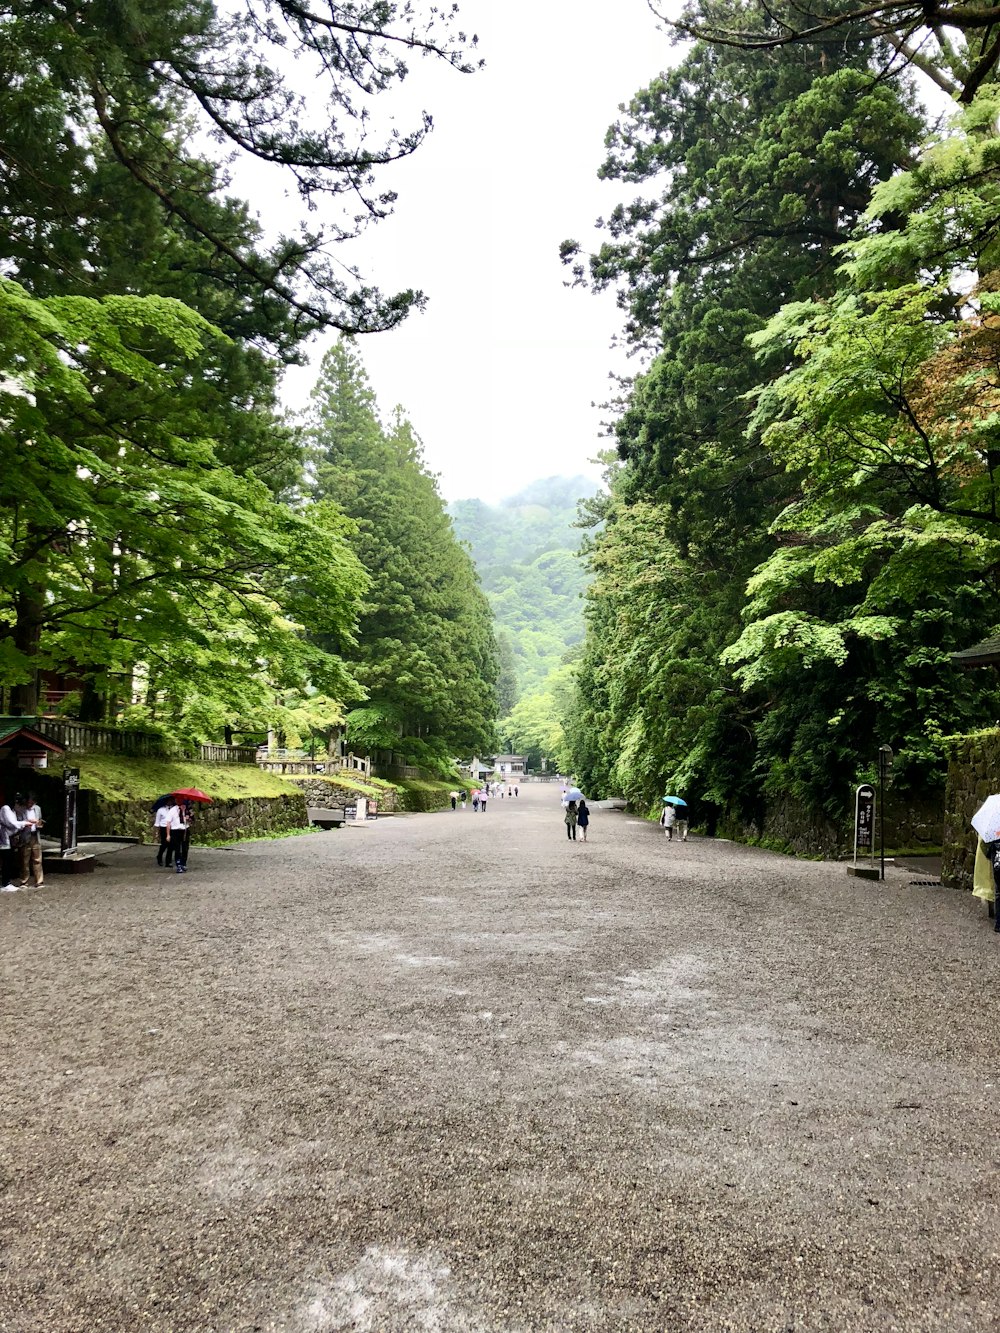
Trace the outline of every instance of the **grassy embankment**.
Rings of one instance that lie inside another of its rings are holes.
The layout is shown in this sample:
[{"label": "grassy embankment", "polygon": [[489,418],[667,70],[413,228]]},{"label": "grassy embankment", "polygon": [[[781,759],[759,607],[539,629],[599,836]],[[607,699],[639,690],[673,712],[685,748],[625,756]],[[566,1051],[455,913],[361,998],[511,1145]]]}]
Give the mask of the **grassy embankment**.
[{"label": "grassy embankment", "polygon": [[232,800],[275,797],[298,794],[298,789],[286,779],[252,765],[216,765],[192,761],[151,758],[126,758],[121,756],[86,753],[67,757],[67,763],[80,769],[82,787],[96,792],[104,799],[113,801],[154,800],[161,795],[178,789],[198,787],[215,800]]}]

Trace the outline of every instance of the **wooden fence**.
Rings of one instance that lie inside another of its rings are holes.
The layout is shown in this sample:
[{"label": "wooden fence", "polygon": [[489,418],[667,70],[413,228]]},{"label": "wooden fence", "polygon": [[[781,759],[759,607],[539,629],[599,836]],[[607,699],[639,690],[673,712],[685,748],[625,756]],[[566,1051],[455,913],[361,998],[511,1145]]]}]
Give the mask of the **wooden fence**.
[{"label": "wooden fence", "polygon": [[25,719],[26,724],[35,728],[42,734],[73,752],[118,754],[133,757],[160,757],[167,753],[166,740],[157,733],[128,729],[122,729],[73,721],[44,718],[40,719]]},{"label": "wooden fence", "polygon": [[308,759],[302,751],[284,750],[260,751],[256,753],[256,761],[259,767],[274,772],[284,774],[332,774],[347,772],[363,777],[370,777],[372,770],[371,759],[350,755]]},{"label": "wooden fence", "polygon": [[253,746],[244,746],[213,744],[201,744],[199,748],[199,759],[205,762],[221,764],[255,764],[257,760],[257,748]]},{"label": "wooden fence", "polygon": [[431,776],[417,766],[392,763],[378,765],[377,773],[379,777],[392,781],[401,781],[419,779],[426,779]]},{"label": "wooden fence", "polygon": [[[123,729],[69,720],[46,718],[17,719],[74,753],[100,753],[117,754],[130,757],[166,757],[177,752],[161,734],[133,729]],[[192,758],[215,764],[255,764],[257,756],[256,747],[203,744],[177,757]]]}]

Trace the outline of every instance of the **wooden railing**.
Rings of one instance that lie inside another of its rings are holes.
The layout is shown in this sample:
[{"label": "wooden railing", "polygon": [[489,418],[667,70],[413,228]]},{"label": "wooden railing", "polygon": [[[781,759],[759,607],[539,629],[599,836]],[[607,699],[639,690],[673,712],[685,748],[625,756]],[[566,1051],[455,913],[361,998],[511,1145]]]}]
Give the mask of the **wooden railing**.
[{"label": "wooden railing", "polygon": [[417,766],[392,763],[390,764],[379,764],[378,769],[378,776],[384,779],[392,781],[399,781],[425,779],[431,776]]},{"label": "wooden railing", "polygon": [[307,758],[303,751],[283,749],[264,750],[256,751],[256,761],[259,766],[270,771],[285,774],[332,774],[340,772],[349,772],[364,777],[370,776],[372,771],[371,759],[350,754],[343,756],[325,756],[314,759]]},{"label": "wooden railing", "polygon": [[166,754],[166,742],[160,734],[130,729],[121,729],[74,721],[43,718],[38,720],[24,719],[27,724],[72,752],[111,753],[137,757],[157,757]]},{"label": "wooden railing", "polygon": [[199,759],[205,762],[223,764],[255,764],[257,760],[257,748],[253,746],[242,746],[218,744],[201,744],[199,748]]},{"label": "wooden railing", "polygon": [[260,768],[274,773],[300,775],[324,774],[332,770],[332,766],[327,760],[310,760],[306,758],[278,757],[270,757],[262,755],[257,758],[257,763]]}]

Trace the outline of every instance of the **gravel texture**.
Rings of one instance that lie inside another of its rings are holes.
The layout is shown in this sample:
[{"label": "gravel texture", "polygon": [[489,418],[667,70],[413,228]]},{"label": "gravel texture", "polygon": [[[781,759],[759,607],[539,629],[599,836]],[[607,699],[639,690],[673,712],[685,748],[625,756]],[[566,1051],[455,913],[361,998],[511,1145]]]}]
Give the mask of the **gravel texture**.
[{"label": "gravel texture", "polygon": [[800,862],[718,841],[673,842],[631,816],[594,811],[589,844],[567,842],[556,788],[527,786],[517,801],[491,801],[486,814],[448,811],[223,850],[193,849],[187,876],[156,869],[151,848],[128,849],[91,875],[0,898],[3,955],[0,1042],[0,1328],[6,1333],[291,1333],[534,1330],[906,1330],[1000,1329],[997,1130],[999,942],[978,901],[895,872],[885,886],[850,879],[842,866]]}]

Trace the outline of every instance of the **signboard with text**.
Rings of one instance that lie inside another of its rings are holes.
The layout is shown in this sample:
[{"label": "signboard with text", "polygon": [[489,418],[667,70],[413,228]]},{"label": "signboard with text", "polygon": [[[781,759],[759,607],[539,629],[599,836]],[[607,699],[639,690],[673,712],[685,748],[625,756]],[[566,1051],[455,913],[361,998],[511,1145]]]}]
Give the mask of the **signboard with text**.
[{"label": "signboard with text", "polygon": [[78,768],[65,768],[63,774],[64,810],[61,843],[61,851],[64,856],[73,853],[77,850],[78,836],[77,822],[78,816],[78,797],[80,782],[80,772]]},{"label": "signboard with text", "polygon": [[874,859],[874,827],[875,793],[874,787],[869,784],[863,784],[857,788],[856,795],[855,839],[854,860],[857,861],[859,854]]}]

